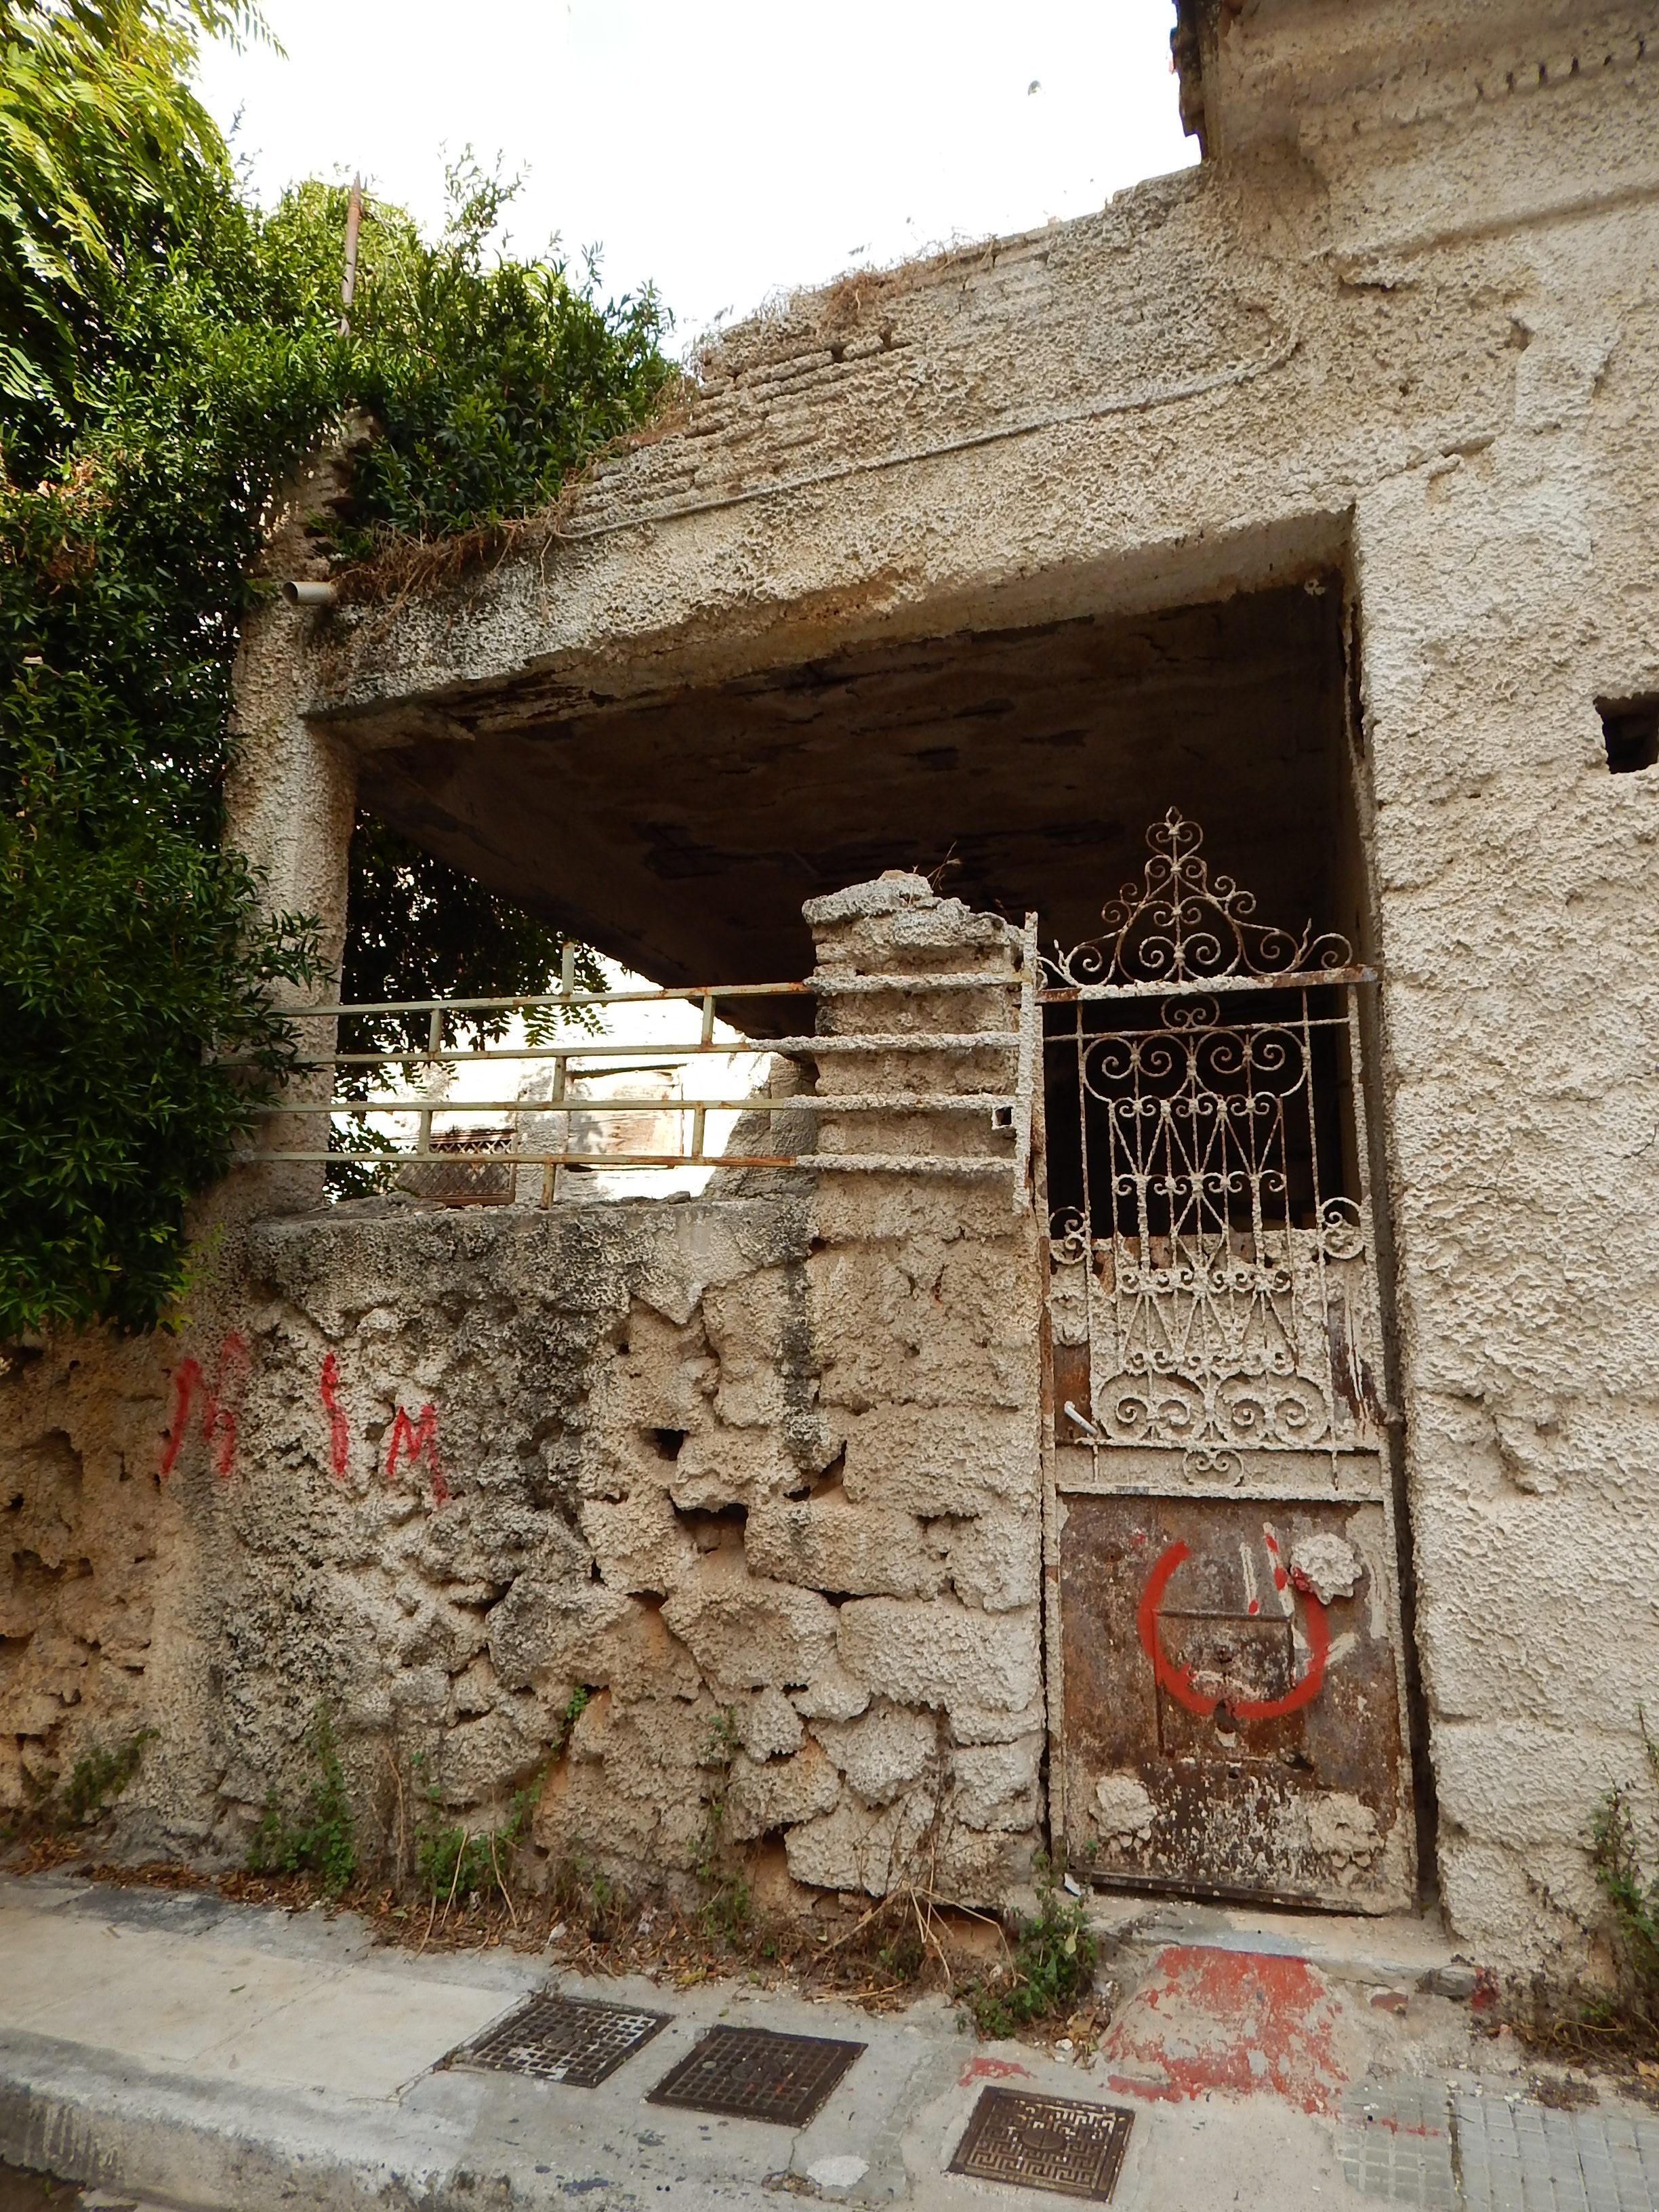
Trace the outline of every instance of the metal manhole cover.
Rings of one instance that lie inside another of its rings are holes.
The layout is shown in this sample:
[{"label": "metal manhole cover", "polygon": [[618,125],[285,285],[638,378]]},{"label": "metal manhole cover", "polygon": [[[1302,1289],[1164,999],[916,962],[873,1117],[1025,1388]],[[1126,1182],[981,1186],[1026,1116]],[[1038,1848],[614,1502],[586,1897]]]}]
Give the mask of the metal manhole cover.
[{"label": "metal manhole cover", "polygon": [[992,2087],[982,2093],[948,2170],[992,2181],[1104,2201],[1110,2198],[1116,2182],[1133,2123],[1133,2112],[1121,2109]]},{"label": "metal manhole cover", "polygon": [[860,2043],[804,2037],[755,2029],[715,2027],[648,2094],[647,2102],[797,2126],[805,2124],[817,2113],[839,2081],[866,2046]]},{"label": "metal manhole cover", "polygon": [[659,2032],[671,2016],[550,1994],[534,1998],[498,2026],[455,2055],[456,2063],[522,2073],[538,2079],[584,2087],[596,2087]]}]

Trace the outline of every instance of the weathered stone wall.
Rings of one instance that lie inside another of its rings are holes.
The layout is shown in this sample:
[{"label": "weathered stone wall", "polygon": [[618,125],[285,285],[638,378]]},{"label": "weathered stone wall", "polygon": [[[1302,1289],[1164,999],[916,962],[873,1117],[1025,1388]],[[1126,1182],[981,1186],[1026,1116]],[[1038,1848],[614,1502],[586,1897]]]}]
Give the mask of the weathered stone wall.
[{"label": "weathered stone wall", "polygon": [[[319,1698],[335,1710],[367,1849],[395,1849],[422,1759],[448,1804],[483,1820],[545,1770],[532,1833],[552,1857],[585,1856],[639,1880],[688,1875],[709,1856],[713,1801],[723,1801],[723,1847],[781,1842],[798,1883],[878,1893],[923,1854],[940,1886],[985,1900],[1019,1885],[1042,1830],[1037,1308],[1033,1217],[1011,1205],[1009,1146],[985,1117],[823,1114],[823,1150],[921,1155],[917,1169],[721,1177],[702,1199],[446,1212],[387,1200],[253,1224],[227,1235],[192,1325],[178,1340],[83,1341],[19,1357],[0,1383],[9,1597],[0,1630],[0,1735],[10,1805],[146,1724],[160,1731],[121,1809],[128,1846],[240,1854],[270,1790],[299,1792],[306,1723]],[[845,1043],[863,1032],[988,1031],[983,1050],[825,1050],[818,1087],[856,1093],[1010,1087],[1018,938],[904,877],[817,904],[821,981],[968,969],[1007,981],[963,992],[890,988],[827,997],[824,1026]],[[561,1759],[548,1762],[577,1690],[592,1693]]]},{"label": "weathered stone wall", "polygon": [[543,709],[592,685],[623,694],[805,661],[830,644],[1196,601],[1336,560],[1353,582],[1372,940],[1382,969],[1382,1108],[1396,1255],[1417,1623],[1437,1804],[1440,1887],[1457,1935],[1494,1964],[1573,1967],[1601,1914],[1585,1843],[1598,1794],[1644,1770],[1636,1710],[1659,1672],[1659,1415],[1648,1354],[1659,1328],[1659,1227],[1651,1193],[1659,1101],[1658,959],[1645,919],[1659,907],[1659,771],[1610,777],[1595,702],[1659,691],[1651,518],[1659,501],[1659,158],[1651,9],[1585,1],[1192,0],[1182,94],[1215,159],[1121,196],[1097,216],[798,299],[718,342],[685,427],[599,472],[544,551],[393,620],[369,608],[314,633],[309,705],[362,739],[394,732],[422,696],[500,715],[514,672],[532,665]]}]

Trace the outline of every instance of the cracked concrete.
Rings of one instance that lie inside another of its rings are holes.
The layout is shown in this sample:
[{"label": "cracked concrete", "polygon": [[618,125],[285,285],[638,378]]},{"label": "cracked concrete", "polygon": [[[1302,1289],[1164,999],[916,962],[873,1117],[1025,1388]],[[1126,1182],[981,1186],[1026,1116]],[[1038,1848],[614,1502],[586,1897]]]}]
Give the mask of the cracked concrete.
[{"label": "cracked concrete", "polygon": [[[1068,2045],[979,2044],[937,1997],[880,2014],[730,1982],[674,1990],[641,1978],[588,1983],[502,1951],[417,1957],[375,1948],[353,1916],[283,1915],[198,1894],[109,1889],[61,1876],[0,1884],[0,2156],[105,2185],[109,2204],[149,2198],[182,2207],[427,2205],[681,2203],[762,2207],[783,2192],[864,2205],[901,2203],[963,2212],[1007,2192],[947,2171],[978,2097],[991,2086],[1112,2106],[1133,2116],[1115,2203],[1147,2212],[1174,2204],[1316,2212],[1363,2197],[1466,2212],[1523,2203],[1581,2212],[1650,2212],[1659,2201],[1659,2121],[1610,2087],[1529,2073],[1508,2036],[1485,2036],[1466,2000],[1474,1984],[1431,1921],[1312,1920],[1165,1906],[1107,1929],[1109,2025],[1093,2058],[1073,2060]],[[647,2104],[646,2095],[710,2027],[720,2023],[850,2040],[864,2049],[813,2120],[794,2129]],[[532,1991],[553,1984],[568,1993],[668,2014],[668,2025],[595,2090],[445,2062]]]}]

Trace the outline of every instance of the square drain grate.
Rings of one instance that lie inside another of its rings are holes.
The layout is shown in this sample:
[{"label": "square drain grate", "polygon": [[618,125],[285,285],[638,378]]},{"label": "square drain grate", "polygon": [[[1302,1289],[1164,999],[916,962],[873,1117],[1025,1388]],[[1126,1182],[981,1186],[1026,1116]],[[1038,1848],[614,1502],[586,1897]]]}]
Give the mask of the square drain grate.
[{"label": "square drain grate", "polygon": [[799,2127],[817,2113],[837,2083],[866,2046],[860,2043],[804,2037],[754,2029],[716,2027],[648,2094],[647,2102]]},{"label": "square drain grate", "polygon": [[670,2016],[549,1994],[534,1998],[491,2031],[456,2054],[457,2063],[514,2072],[586,2088],[598,2086],[662,2029]]},{"label": "square drain grate", "polygon": [[951,2164],[950,2171],[1002,2184],[1067,2194],[1104,2202],[1111,2197],[1126,2150],[1133,2115],[1121,2109],[992,2087],[983,2091]]}]

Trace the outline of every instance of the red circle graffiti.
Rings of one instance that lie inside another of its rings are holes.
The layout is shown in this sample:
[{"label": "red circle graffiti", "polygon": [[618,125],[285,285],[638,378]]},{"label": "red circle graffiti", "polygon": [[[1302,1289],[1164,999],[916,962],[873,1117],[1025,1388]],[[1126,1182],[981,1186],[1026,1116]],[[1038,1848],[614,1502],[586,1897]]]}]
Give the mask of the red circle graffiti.
[{"label": "red circle graffiti", "polygon": [[[1162,1650],[1158,1637],[1158,1615],[1165,1589],[1177,1569],[1190,1555],[1186,1541],[1177,1539],[1158,1559],[1144,1588],[1138,1611],[1139,1638],[1153,1668],[1156,1681],[1186,1710],[1207,1719],[1214,1711],[1216,1700],[1201,1697],[1194,1687],[1189,1668],[1175,1665]],[[1321,1688],[1329,1649],[1329,1631],[1324,1607],[1310,1591],[1304,1594],[1309,1661],[1306,1673],[1283,1698],[1269,1700],[1238,1700],[1229,1710],[1242,1721],[1260,1721],[1284,1717],[1310,1703]]]}]

